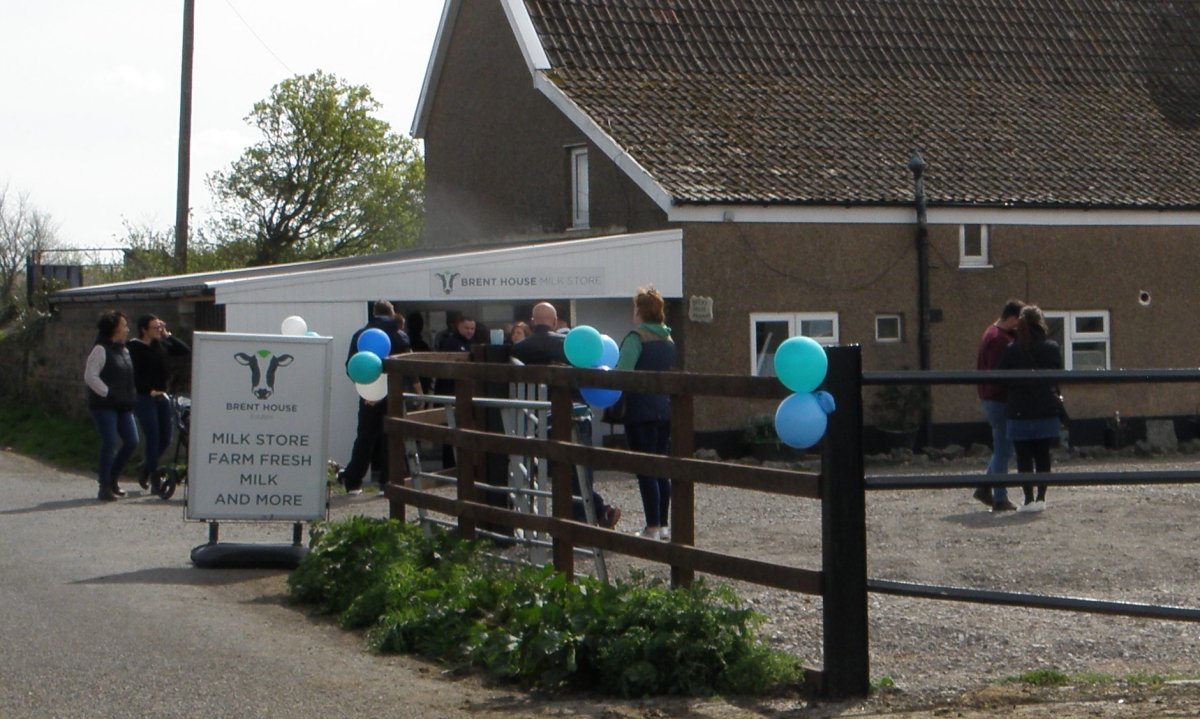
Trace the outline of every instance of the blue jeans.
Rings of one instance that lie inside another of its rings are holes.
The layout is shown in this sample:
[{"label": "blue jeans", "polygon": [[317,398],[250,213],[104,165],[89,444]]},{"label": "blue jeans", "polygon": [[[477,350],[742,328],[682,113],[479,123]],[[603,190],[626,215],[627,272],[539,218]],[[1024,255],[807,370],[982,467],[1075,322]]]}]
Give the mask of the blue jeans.
[{"label": "blue jeans", "polygon": [[173,414],[170,401],[166,395],[151,396],[138,394],[134,412],[141,427],[141,433],[145,440],[144,456],[145,454],[144,469],[151,477],[157,471],[159,459],[172,442]]},{"label": "blue jeans", "polygon": [[[1013,444],[1007,434],[1007,419],[1005,411],[1005,403],[992,400],[983,400],[982,404],[986,418],[992,429],[993,449],[993,456],[986,470],[986,474],[1007,474],[1010,460],[1014,452]],[[997,486],[992,489],[993,502],[1007,501],[1007,489],[1002,486]]]},{"label": "blue jeans", "polygon": [[[106,484],[117,480],[138,444],[139,438],[133,412],[108,409],[92,409],[91,413],[100,436],[101,442],[98,471],[98,480],[100,484]],[[118,436],[122,442],[121,448],[115,452]]]},{"label": "blue jeans", "polygon": [[[667,478],[647,476],[638,474],[638,479],[646,520],[646,527],[663,527],[669,525],[669,509],[671,494],[671,480]],[[629,449],[633,451],[656,454],[665,456],[669,454],[670,434],[670,421],[652,421],[626,424],[626,436]]]}]

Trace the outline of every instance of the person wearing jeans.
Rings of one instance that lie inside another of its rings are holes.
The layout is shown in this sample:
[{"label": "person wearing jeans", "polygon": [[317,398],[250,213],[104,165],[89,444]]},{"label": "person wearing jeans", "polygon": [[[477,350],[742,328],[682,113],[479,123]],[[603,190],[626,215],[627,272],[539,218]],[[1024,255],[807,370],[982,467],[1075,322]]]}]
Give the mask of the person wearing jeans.
[{"label": "person wearing jeans", "polygon": [[[133,364],[125,344],[129,331],[127,319],[121,312],[110,311],[102,314],[97,324],[98,332],[94,347],[86,362],[84,377],[89,396],[89,408],[101,439],[101,448],[98,465],[99,501],[113,501],[126,495],[119,486],[118,479],[138,443],[138,434],[133,414],[136,398]],[[116,449],[118,437],[122,442],[120,449]]]},{"label": "person wearing jeans", "polygon": [[[988,475],[1007,474],[1014,448],[1007,431],[1006,405],[1008,392],[1005,384],[980,384],[977,390],[982,403],[985,416],[992,430],[993,455],[986,471]],[[977,352],[977,370],[989,370],[996,369],[1005,350],[1012,341],[1024,303],[1018,300],[1009,300],[1002,309],[1001,315],[984,333]],[[1009,501],[1006,486],[997,486],[992,489],[980,485],[975,491],[974,498],[991,507],[993,512],[1016,510],[1015,505]]]},{"label": "person wearing jeans", "polygon": [[145,442],[144,461],[138,476],[140,485],[144,490],[150,486],[150,479],[157,474],[159,458],[171,444],[173,432],[174,414],[168,393],[170,378],[169,357],[189,357],[191,351],[187,344],[173,336],[167,329],[166,322],[153,315],[144,315],[138,319],[139,336],[128,343],[128,349],[133,365],[137,395],[135,413]]},{"label": "person wearing jeans", "polygon": [[[664,301],[656,289],[649,287],[639,289],[634,301],[634,321],[636,329],[626,335],[621,344],[617,370],[664,371],[675,369],[676,349],[669,327],[665,325]],[[645,393],[631,392],[626,394],[625,431],[629,450],[668,456],[670,445],[670,395],[663,393]],[[637,475],[647,524],[638,536],[655,539],[669,539],[669,514],[671,483],[669,478]]]}]

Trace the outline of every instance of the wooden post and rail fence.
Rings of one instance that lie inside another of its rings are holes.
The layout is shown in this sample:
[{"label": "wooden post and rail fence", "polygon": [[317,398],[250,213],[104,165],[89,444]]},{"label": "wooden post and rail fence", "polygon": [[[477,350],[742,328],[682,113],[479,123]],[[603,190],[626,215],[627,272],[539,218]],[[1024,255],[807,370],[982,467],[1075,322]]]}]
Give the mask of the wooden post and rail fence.
[{"label": "wooden post and rail fence", "polygon": [[[674,586],[690,584],[697,572],[822,597],[823,668],[809,675],[828,697],[861,697],[869,692],[868,593],[1190,621],[1200,621],[1200,609],[1057,597],[868,579],[865,504],[868,490],[945,489],[1005,484],[1004,477],[978,474],[865,477],[862,447],[864,385],[976,384],[982,381],[1054,381],[1064,383],[1200,382],[1200,370],[981,372],[862,372],[859,346],[828,347],[829,369],[823,388],[834,396],[838,408],[829,417],[820,474],[694,459],[694,411],[696,396],[778,401],[791,394],[776,378],[672,372],[633,372],[475,362],[466,354],[423,353],[389,357],[384,364],[389,377],[388,437],[390,465],[398,475],[406,465],[406,439],[453,445],[458,450],[457,494],[452,498],[418,490],[394,477],[386,489],[392,518],[405,519],[408,505],[456,517],[461,536],[474,539],[478,523],[487,523],[549,534],[555,570],[574,577],[574,547],[584,546],[669,565]],[[572,393],[581,386],[671,395],[671,456],[664,456],[572,443],[570,422],[552,423],[548,440],[485,431],[484,407],[474,402],[488,382],[547,385],[553,417],[572,417]],[[821,568],[798,568],[695,547],[695,484],[732,488],[821,502]],[[604,470],[672,478],[671,541],[665,542],[633,536],[572,520],[573,471],[578,464]],[[552,484],[551,517],[525,513],[489,504],[475,485],[486,480],[485,457],[488,453],[548,459]],[[1168,472],[1071,472],[1039,477],[1038,482],[1060,486],[1200,482],[1200,471]],[[404,375],[455,380],[455,429],[445,426],[445,408],[407,412],[401,379]]]}]

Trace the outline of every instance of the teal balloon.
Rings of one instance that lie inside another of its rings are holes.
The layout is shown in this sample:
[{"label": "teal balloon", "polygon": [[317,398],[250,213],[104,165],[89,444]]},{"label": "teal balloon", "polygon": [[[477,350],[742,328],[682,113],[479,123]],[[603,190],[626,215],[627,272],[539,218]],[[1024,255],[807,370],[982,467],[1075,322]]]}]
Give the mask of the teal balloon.
[{"label": "teal balloon", "polygon": [[787,388],[799,394],[806,394],[812,392],[824,381],[828,367],[828,360],[824,349],[818,342],[806,337],[793,337],[782,343],[776,351],[774,361],[776,375]]},{"label": "teal balloon", "polygon": [[320,334],[318,332],[309,330],[305,334],[305,336],[314,337],[320,337]]},{"label": "teal balloon", "polygon": [[[619,401],[622,394],[622,390],[612,389],[602,389],[598,388],[582,387],[580,393],[587,404],[593,407],[602,409],[610,407],[614,405]],[[605,365],[601,365],[594,368],[599,370],[609,371],[610,367]]]},{"label": "teal balloon", "polygon": [[826,413],[817,397],[809,393],[791,395],[780,404],[775,414],[775,426],[776,432],[782,441],[789,446],[800,449],[807,449],[817,444],[826,432],[828,420]]},{"label": "teal balloon", "polygon": [[603,350],[599,364],[609,368],[617,366],[620,356],[620,349],[615,340],[606,334],[602,334],[601,337],[603,344]]},{"label": "teal balloon", "polygon": [[592,327],[584,325],[571,329],[564,342],[564,349],[568,360],[573,366],[583,368],[592,368],[600,364],[604,349],[603,341],[600,333]]},{"label": "teal balloon", "polygon": [[360,351],[351,357],[347,366],[347,373],[351,380],[357,384],[367,385],[376,381],[382,373],[382,360],[376,355],[370,352]]}]

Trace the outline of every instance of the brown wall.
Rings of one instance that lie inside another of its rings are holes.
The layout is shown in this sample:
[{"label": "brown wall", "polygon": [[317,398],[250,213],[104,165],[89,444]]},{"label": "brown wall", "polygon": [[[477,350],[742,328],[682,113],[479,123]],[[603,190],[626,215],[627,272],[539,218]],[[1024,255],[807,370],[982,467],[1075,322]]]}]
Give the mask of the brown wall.
[{"label": "brown wall", "polygon": [[499,0],[465,0],[461,7],[432,109],[425,138],[426,168],[426,226],[424,243],[431,246],[494,242],[564,236],[571,226],[569,146],[590,145],[591,230],[570,232],[574,237],[654,230],[666,226],[665,215],[606,158],[535,87]]},{"label": "brown wall", "polygon": [[[1200,354],[1200,324],[1194,318],[1200,293],[1195,278],[1200,275],[1200,229],[1188,228],[1113,227],[1107,228],[993,226],[990,230],[991,269],[959,269],[958,226],[931,226],[931,307],[943,311],[944,320],[931,326],[933,369],[973,369],[979,337],[1008,297],[1026,298],[1048,310],[1109,310],[1112,368],[1195,367]],[[699,372],[746,373],[750,368],[750,313],[838,311],[842,344],[861,343],[866,370],[918,368],[916,308],[917,276],[913,225],[806,225],[688,224],[684,244],[685,294],[714,297],[714,320],[711,324],[687,322],[686,369]],[[1186,385],[1071,387],[1065,389],[1073,417],[1102,417],[1117,411],[1139,415],[1174,415],[1195,413],[1200,389]],[[737,401],[709,401],[698,404],[700,429],[737,428],[755,413],[773,411],[774,405]],[[935,390],[935,422],[956,422],[982,420],[973,387],[954,387]],[[879,344],[873,339],[876,313],[902,313],[904,320],[902,344]],[[1153,294],[1150,307],[1139,306],[1138,293],[1143,289]]]}]

